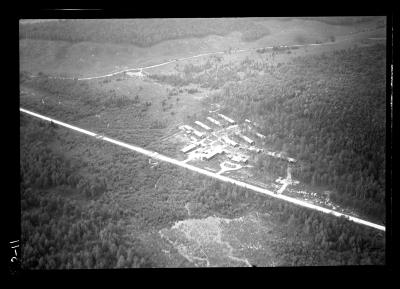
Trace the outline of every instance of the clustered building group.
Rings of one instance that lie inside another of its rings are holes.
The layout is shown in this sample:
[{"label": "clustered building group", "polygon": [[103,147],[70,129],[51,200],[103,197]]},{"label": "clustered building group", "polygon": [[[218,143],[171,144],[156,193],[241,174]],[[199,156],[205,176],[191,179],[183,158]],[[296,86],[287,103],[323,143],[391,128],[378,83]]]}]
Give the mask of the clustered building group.
[{"label": "clustered building group", "polygon": [[[255,147],[255,141],[242,133],[238,124],[232,119],[220,113],[218,113],[216,117],[207,116],[205,120],[209,123],[206,124],[197,120],[194,123],[198,128],[187,125],[183,125],[179,127],[192,142],[181,149],[181,153],[188,154],[196,150],[200,152],[200,159],[208,161],[220,154],[224,154],[232,161],[240,163],[246,163],[250,157],[245,151],[259,153],[264,151],[262,148]],[[286,157],[280,153],[266,151],[266,154],[273,157],[284,159],[290,162],[296,162],[295,159]],[[245,121],[250,128],[257,127],[257,124],[247,119]],[[266,138],[265,136],[258,132],[254,134],[261,140]]]}]

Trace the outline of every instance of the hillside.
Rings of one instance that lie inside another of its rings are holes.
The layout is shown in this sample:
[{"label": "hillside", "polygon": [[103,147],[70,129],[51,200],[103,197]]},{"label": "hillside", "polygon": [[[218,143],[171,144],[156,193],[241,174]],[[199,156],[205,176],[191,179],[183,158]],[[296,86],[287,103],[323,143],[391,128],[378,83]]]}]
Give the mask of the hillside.
[{"label": "hillside", "polygon": [[228,19],[214,18],[199,18],[185,19],[179,18],[175,19],[171,18],[169,19],[128,19],[110,20],[104,19],[98,20],[94,19],[82,20],[65,20],[49,23],[40,22],[28,25],[20,25],[20,38],[26,38],[48,40],[61,40],[75,43],[85,41],[104,43],[128,43],[143,47],[151,46],[162,41],[174,39],[193,37],[203,37],[209,35],[218,35],[223,36],[235,31],[241,32],[243,41],[252,41],[269,34],[268,29],[245,18],[232,18]]},{"label": "hillside", "polygon": [[[385,111],[386,107],[385,86],[385,47],[379,44],[371,47],[355,48],[327,53],[321,55],[296,58],[291,62],[278,68],[272,73],[246,80],[239,84],[226,85],[222,93],[215,94],[214,100],[220,102],[228,111],[241,117],[252,115],[255,121],[259,123],[263,133],[267,136],[267,145],[277,150],[282,150],[300,160],[301,164],[293,173],[301,180],[314,185],[334,188],[338,193],[331,196],[339,201],[353,205],[365,213],[380,219],[385,219]],[[272,167],[262,159],[259,161],[260,169]]]},{"label": "hillside", "polygon": [[[228,21],[217,19],[139,19],[114,21],[100,20],[76,20],[43,22],[32,24],[20,24],[20,60],[21,70],[25,70],[35,73],[41,72],[74,77],[85,76],[91,76],[118,70],[129,67],[135,67],[159,63],[171,59],[216,51],[225,51],[232,48],[238,48],[242,49],[275,45],[286,45],[312,43],[330,41],[333,37],[339,40],[347,35],[377,28],[380,18],[375,18],[368,22],[357,25],[334,25],[321,22],[316,19],[292,19],[284,21],[278,18],[257,19],[247,18],[233,19]],[[252,36],[243,37],[248,34]]]}]

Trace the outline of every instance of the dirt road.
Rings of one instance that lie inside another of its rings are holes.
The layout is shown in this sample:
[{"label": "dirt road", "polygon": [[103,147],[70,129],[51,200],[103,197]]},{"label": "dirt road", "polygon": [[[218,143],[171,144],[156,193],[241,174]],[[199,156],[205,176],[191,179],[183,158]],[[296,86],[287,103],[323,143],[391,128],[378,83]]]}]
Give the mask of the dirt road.
[{"label": "dirt road", "polygon": [[[200,57],[205,56],[219,54],[223,54],[227,52],[223,51],[217,51],[215,52],[205,53],[192,56],[172,60],[158,64],[143,67],[131,68],[104,75],[98,76],[81,78],[77,78],[77,80],[90,80],[108,77],[127,72],[134,70],[143,70],[147,69],[166,65],[170,63],[186,60]],[[238,49],[232,50],[231,54],[232,53],[236,53],[249,51],[261,49],[273,49],[274,46],[269,46],[265,47],[256,48],[242,49]],[[299,45],[283,46],[279,46],[282,47],[288,48],[293,47],[316,46],[323,45],[329,45],[334,43],[328,42],[330,43],[310,44]]]},{"label": "dirt road", "polygon": [[[55,79],[63,79],[67,80],[67,79],[71,80],[75,79],[79,81],[99,79],[113,76],[127,72],[135,70],[143,70],[152,68],[166,65],[171,63],[185,60],[192,59],[205,56],[219,54],[223,54],[227,51],[217,51],[215,52],[204,53],[192,56],[181,58],[171,60],[157,64],[143,67],[139,67],[126,69],[107,74],[98,76],[78,78],[68,77],[48,76],[48,78]],[[338,42],[329,42],[325,43],[313,44],[291,45],[290,46],[284,45],[278,47],[281,47],[287,48],[296,47],[315,46],[336,44]],[[263,47],[244,49],[234,49],[229,53],[235,53],[244,52],[261,49],[273,49],[275,46],[266,46],[268,47]],[[39,77],[37,76],[30,76],[33,77]]]}]

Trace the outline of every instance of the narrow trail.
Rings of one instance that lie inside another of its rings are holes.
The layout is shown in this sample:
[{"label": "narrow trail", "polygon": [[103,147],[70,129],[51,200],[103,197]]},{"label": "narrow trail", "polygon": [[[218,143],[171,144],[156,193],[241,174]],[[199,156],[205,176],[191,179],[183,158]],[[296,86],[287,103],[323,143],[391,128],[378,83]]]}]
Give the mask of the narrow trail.
[{"label": "narrow trail", "polygon": [[57,124],[70,129],[90,136],[102,141],[105,141],[117,145],[158,160],[176,165],[194,172],[225,182],[229,183],[275,198],[300,206],[338,217],[342,217],[359,224],[383,231],[385,231],[385,226],[380,225],[355,217],[345,214],[323,207],[318,206],[289,196],[277,194],[269,190],[218,174],[183,162],[161,154],[116,140],[75,126],[38,114],[20,107],[20,112],[24,113],[37,118]]},{"label": "narrow trail", "polygon": [[[223,54],[227,51],[217,51],[215,52],[204,53],[192,56],[181,58],[176,59],[164,62],[157,64],[141,67],[130,68],[103,75],[97,76],[77,78],[75,77],[66,77],[48,76],[48,78],[53,79],[77,80],[80,81],[99,79],[113,76],[135,70],[144,71],[142,70],[163,66],[172,63],[201,57],[206,56],[218,54]],[[277,47],[285,48],[298,47],[312,46],[331,45],[339,42],[328,42],[326,43],[313,44],[283,45]],[[268,46],[264,47],[261,47],[245,49],[234,49],[229,53],[237,53],[251,51],[261,49],[272,49],[276,46]],[[33,77],[40,77],[38,76],[30,76]]]},{"label": "narrow trail", "polygon": [[[142,70],[163,66],[172,63],[201,57],[206,56],[218,54],[222,54],[227,53],[224,51],[218,51],[214,52],[204,53],[192,56],[181,58],[176,59],[161,63],[153,65],[143,67],[131,68],[104,75],[98,76],[81,78],[77,78],[77,80],[81,81],[82,80],[90,80],[108,77],[127,72],[134,70]],[[244,49],[238,50],[234,50],[230,53],[234,53],[250,51],[260,49],[273,49],[274,46],[266,46],[268,47],[254,48]],[[294,47],[308,46],[319,45],[324,45],[325,43],[320,43],[322,44],[310,44],[300,45],[284,46],[280,46],[283,47],[287,48]],[[330,43],[326,43],[327,44],[332,44]]]}]

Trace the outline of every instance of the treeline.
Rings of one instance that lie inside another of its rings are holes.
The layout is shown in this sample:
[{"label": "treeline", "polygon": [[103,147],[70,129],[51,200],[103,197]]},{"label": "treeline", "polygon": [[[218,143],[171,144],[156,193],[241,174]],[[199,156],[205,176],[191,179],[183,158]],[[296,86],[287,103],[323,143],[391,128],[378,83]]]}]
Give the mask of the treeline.
[{"label": "treeline", "polygon": [[327,24],[336,25],[351,25],[363,23],[368,22],[370,22],[378,18],[376,17],[378,16],[360,16],[356,17],[348,16],[345,16],[341,17],[295,17],[306,20],[310,20],[322,22]]},{"label": "treeline", "polygon": [[223,36],[232,32],[237,31],[242,32],[242,41],[253,41],[270,34],[269,30],[265,27],[249,19],[243,18],[212,18],[172,19],[101,19],[69,20],[53,22],[43,22],[27,25],[19,24],[19,35],[20,39],[29,38],[27,39],[58,40],[72,42],[90,41],[104,43],[128,43],[143,47],[148,47],[166,40],[178,39],[192,37],[204,37],[210,35],[218,35]]},{"label": "treeline", "polygon": [[218,101],[231,113],[242,119],[251,115],[261,128],[260,132],[266,136],[267,148],[285,152],[299,160],[299,166],[293,170],[293,176],[306,183],[328,188],[338,192],[333,196],[337,202],[353,207],[381,222],[385,219],[385,94],[385,46],[376,45],[372,47],[353,48],[320,55],[295,58],[292,63],[275,68],[275,73],[255,77],[242,83],[229,83],[221,93],[217,93],[211,101]]},{"label": "treeline", "polygon": [[[141,104],[140,100],[137,95],[136,97],[118,94],[116,90],[112,89],[108,91],[105,91],[95,85],[91,85],[84,81],[79,81],[71,79],[56,79],[49,78],[43,74],[41,76],[21,83],[25,85],[35,87],[51,94],[59,98],[56,100],[67,101],[78,101],[82,104],[94,108],[102,107],[117,108],[121,108],[128,105]],[[143,103],[144,106],[150,106],[152,103]]]},{"label": "treeline", "polygon": [[277,46],[272,49],[261,49],[256,51],[260,54],[260,60],[255,60],[247,57],[240,62],[221,63],[221,57],[212,57],[202,64],[196,65],[190,63],[185,65],[182,69],[178,69],[178,72],[173,74],[150,74],[149,78],[159,82],[168,84],[178,88],[191,85],[192,84],[198,85],[202,88],[212,89],[214,90],[222,88],[225,85],[229,85],[229,83],[236,83],[239,81],[256,77],[262,74],[267,74],[273,76],[278,75],[279,69],[284,63],[277,63],[276,56],[280,54],[291,54],[293,50],[298,49],[298,47],[281,47]]},{"label": "treeline", "polygon": [[218,89],[229,82],[239,81],[241,78],[238,73],[239,72],[245,69],[232,63],[226,64],[221,64],[218,62],[209,60],[204,64],[200,65],[186,64],[182,70],[174,74],[150,74],[149,78],[161,83],[165,83],[177,87],[184,87],[192,84],[196,84],[203,88],[214,89]]},{"label": "treeline", "polygon": [[126,212],[121,209],[110,204],[101,204],[94,203],[90,206],[83,208],[75,201],[57,196],[51,192],[45,192],[39,189],[33,189],[22,187],[21,192],[21,225],[22,259],[22,269],[74,269],[150,267],[151,265],[142,251],[143,246],[139,239],[133,245],[131,240],[124,240],[123,236],[125,227],[118,221]]},{"label": "treeline", "polygon": [[338,218],[310,210],[264,196],[239,187],[214,180],[210,180],[203,188],[197,189],[193,199],[201,205],[199,212],[213,212],[229,218],[237,218],[249,212],[257,211],[261,213],[267,212],[279,226],[284,235],[288,237],[289,242],[283,246],[278,244],[274,249],[282,256],[284,261],[283,266],[338,265],[383,265],[385,261],[385,247],[384,234],[375,230],[366,228],[342,218]]}]

